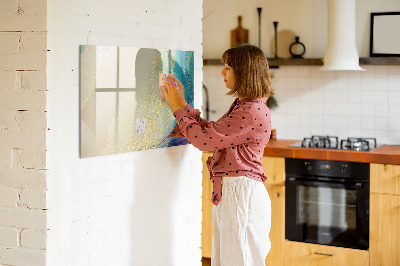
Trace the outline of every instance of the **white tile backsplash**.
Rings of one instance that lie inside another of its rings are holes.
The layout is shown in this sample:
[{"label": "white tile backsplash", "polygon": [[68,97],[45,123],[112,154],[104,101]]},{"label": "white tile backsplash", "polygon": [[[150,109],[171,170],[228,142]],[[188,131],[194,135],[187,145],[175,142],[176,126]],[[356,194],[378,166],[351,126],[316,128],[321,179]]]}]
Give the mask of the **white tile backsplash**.
[{"label": "white tile backsplash", "polygon": [[361,72],[357,71],[353,71],[348,73],[348,78],[349,90],[361,90]]},{"label": "white tile backsplash", "polygon": [[362,103],[365,104],[372,103],[373,105],[374,101],[374,91],[372,90],[368,90],[362,89],[361,92]]},{"label": "white tile backsplash", "polygon": [[386,65],[378,65],[374,66],[374,75],[375,79],[382,77],[383,78],[387,79],[388,70],[388,66]]},{"label": "white tile backsplash", "polygon": [[387,130],[375,130],[375,137],[377,138],[378,144],[384,143],[388,143],[388,135],[389,135]]},{"label": "white tile backsplash", "polygon": [[358,90],[350,90],[348,91],[348,95],[349,103],[361,103],[362,99],[362,90],[360,89]]},{"label": "white tile backsplash", "polygon": [[382,76],[376,77],[374,81],[374,87],[375,91],[387,91],[388,87],[388,80],[387,76]]},{"label": "white tile backsplash", "polygon": [[388,112],[389,116],[394,117],[400,117],[400,104],[389,104],[388,107]]},{"label": "white tile backsplash", "polygon": [[[400,66],[382,65],[364,65],[365,71],[320,71],[318,66],[282,66],[278,69],[272,69],[273,79],[273,87],[278,104],[278,108],[272,110],[272,118],[273,128],[277,128],[277,137],[283,139],[299,139],[313,135],[337,135],[340,139],[350,137],[376,137],[378,142],[384,144],[400,144]],[[204,83],[211,88],[221,86],[220,82],[216,84],[215,80],[219,80],[221,77],[207,76],[208,66],[204,66]],[[228,106],[234,99],[220,96],[216,102],[212,97],[210,106],[223,105],[226,101]],[[214,117],[219,117],[223,114],[222,110],[217,112]]]},{"label": "white tile backsplash", "polygon": [[340,116],[346,116],[346,118],[349,112],[349,106],[348,104],[339,102],[339,103],[336,104],[336,114]]},{"label": "white tile backsplash", "polygon": [[286,80],[286,85],[288,89],[294,89],[299,88],[298,79],[297,77],[287,77]]},{"label": "white tile backsplash", "polygon": [[337,90],[337,92],[336,99],[337,103],[344,103],[348,104],[350,101],[349,97],[349,93],[348,89],[344,90],[340,87],[340,90]]},{"label": "white tile backsplash", "polygon": [[389,131],[388,138],[389,138],[387,143],[398,143],[396,144],[400,143],[400,130],[398,131]]},{"label": "white tile backsplash", "polygon": [[374,116],[374,104],[370,103],[364,103],[361,105],[362,109],[362,117],[370,116]]},{"label": "white tile backsplash", "polygon": [[341,116],[337,119],[336,120],[336,127],[339,129],[343,130],[347,130],[348,128],[348,120],[349,122],[348,116]]},{"label": "white tile backsplash", "polygon": [[391,104],[400,104],[400,87],[399,89],[395,91],[393,90],[394,91],[389,91],[388,94],[388,103]]},{"label": "white tile backsplash", "polygon": [[[373,116],[363,116],[362,119],[362,129],[365,130],[373,130],[375,125],[375,121]],[[372,133],[371,137],[373,135]],[[363,136],[366,137],[368,136]]]},{"label": "white tile backsplash", "polygon": [[361,103],[350,103],[349,106],[349,111],[348,115],[360,117],[358,116],[361,116],[362,112],[362,107]]},{"label": "white tile backsplash", "polygon": [[391,105],[383,104],[376,104],[375,107],[375,117],[388,117],[389,112],[388,111],[388,107]]},{"label": "white tile backsplash", "polygon": [[309,76],[302,76],[298,78],[298,86],[299,88],[303,88],[309,90],[310,88],[310,83],[311,85],[310,78]]},{"label": "white tile backsplash", "polygon": [[386,104],[388,101],[388,94],[387,90],[378,90],[380,91],[375,90],[374,98],[374,102],[377,104]]},{"label": "white tile backsplash", "polygon": [[389,75],[388,78],[388,90],[391,91],[399,91],[400,89],[400,74],[396,74],[392,75]]},{"label": "white tile backsplash", "polygon": [[400,131],[400,117],[395,117],[391,119],[389,123],[389,130],[396,131]]},{"label": "white tile backsplash", "polygon": [[395,77],[400,78],[400,65],[395,65],[397,66],[388,66],[387,71],[389,78],[390,79],[391,77]]}]

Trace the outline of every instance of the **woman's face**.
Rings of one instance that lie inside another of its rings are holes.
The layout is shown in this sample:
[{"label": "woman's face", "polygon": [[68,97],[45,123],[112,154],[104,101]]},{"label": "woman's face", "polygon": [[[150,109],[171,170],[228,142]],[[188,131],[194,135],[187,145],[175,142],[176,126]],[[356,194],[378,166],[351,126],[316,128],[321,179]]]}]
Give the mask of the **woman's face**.
[{"label": "woman's face", "polygon": [[235,77],[233,69],[228,65],[226,63],[223,69],[222,68],[221,75],[223,76],[225,85],[227,88],[232,89],[234,88],[235,81]]}]

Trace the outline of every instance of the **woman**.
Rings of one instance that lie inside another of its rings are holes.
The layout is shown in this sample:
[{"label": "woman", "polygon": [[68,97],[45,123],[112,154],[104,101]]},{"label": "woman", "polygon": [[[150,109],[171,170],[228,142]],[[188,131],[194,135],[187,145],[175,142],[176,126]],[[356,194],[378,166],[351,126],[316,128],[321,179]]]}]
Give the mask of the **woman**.
[{"label": "woman", "polygon": [[214,155],[208,159],[207,164],[213,184],[213,193],[212,197],[213,207],[213,240],[212,265],[234,266],[238,265],[265,265],[265,259],[270,249],[269,235],[271,219],[271,203],[266,189],[263,183],[266,179],[261,162],[264,149],[269,140],[271,127],[270,111],[266,105],[266,100],[272,93],[268,64],[265,56],[259,48],[251,45],[244,45],[226,50],[222,56],[222,61],[225,65],[221,72],[225,85],[229,90],[228,95],[232,95],[237,97],[226,114],[215,122],[208,122],[200,117],[200,112],[187,105],[183,95],[184,87],[178,80],[171,78],[162,89],[167,103],[178,123],[170,136],[184,136],[197,148],[203,151],[214,151]]}]

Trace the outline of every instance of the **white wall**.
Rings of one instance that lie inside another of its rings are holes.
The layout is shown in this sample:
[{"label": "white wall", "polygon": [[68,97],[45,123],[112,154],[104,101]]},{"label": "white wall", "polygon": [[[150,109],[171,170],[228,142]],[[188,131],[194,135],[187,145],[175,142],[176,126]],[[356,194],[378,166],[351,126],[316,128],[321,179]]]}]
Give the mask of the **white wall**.
[{"label": "white wall", "polygon": [[202,23],[202,0],[149,0],[145,1],[123,0],[106,0],[102,1],[86,0],[53,0],[48,2],[48,92],[48,166],[49,170],[48,187],[49,226],[47,265],[87,265],[201,265],[201,191],[202,172],[201,153],[190,146],[176,147],[83,159],[79,159],[79,44],[195,50],[195,107],[201,107],[202,61]]},{"label": "white wall", "polygon": [[[231,0],[204,0],[204,9],[203,28],[204,58],[220,58],[221,54],[230,46],[230,31],[237,27],[237,16],[242,15],[242,26],[249,30],[249,44],[258,45],[258,15],[257,8],[262,7],[261,20],[261,47],[267,57],[273,56],[274,30],[273,21],[279,21],[277,31],[290,31],[300,37],[300,41],[304,43],[306,47],[306,52],[304,56],[308,58],[320,58],[324,56],[327,39],[327,0],[283,0],[279,1],[269,0],[255,0],[251,1]],[[360,57],[369,57],[370,12],[377,12],[400,11],[400,2],[397,0],[384,0],[380,1],[372,0],[356,0],[356,39],[357,47]],[[280,41],[286,41],[284,38]]]},{"label": "white wall", "polygon": [[[376,137],[378,142],[384,144],[400,144],[400,66],[391,66],[367,65],[364,72],[341,71],[337,72],[321,72],[318,66],[282,66],[278,69],[272,69],[274,91],[279,107],[272,111],[272,124],[277,130],[277,137],[283,139],[300,139],[314,135],[336,135],[340,138],[355,137]],[[327,11],[326,7],[327,1],[274,1],[253,2],[250,11],[247,3],[236,1],[229,3],[234,6],[231,12],[226,8],[227,2],[205,0],[204,5],[204,18],[203,22],[204,40],[204,58],[220,58],[221,53],[229,47],[229,30],[236,27],[236,17],[241,14],[244,20],[252,18],[254,22],[242,25],[250,30],[250,43],[258,44],[257,34],[258,26],[257,3],[264,8],[267,14],[262,21],[271,25],[275,19],[284,25],[281,29],[292,29],[303,39],[307,49],[306,57],[323,57],[326,44],[326,17],[320,15]],[[357,0],[357,46],[361,57],[369,57],[369,12],[400,11],[400,2],[389,0],[379,1],[363,1]],[[227,110],[233,99],[224,95],[226,91],[220,73],[222,66],[205,66],[203,70],[204,76],[204,83],[208,88],[210,95],[210,109],[218,111],[210,116],[210,120],[216,120]],[[273,38],[273,26],[270,27],[271,36],[262,40],[262,47],[267,56],[272,56],[271,50],[266,46],[267,38]],[[217,24],[221,27],[212,26]]]},{"label": "white wall", "polygon": [[46,203],[46,129],[46,15],[46,0],[39,0],[33,5],[28,1],[0,1],[0,265],[44,265],[46,258],[46,222],[47,218]]}]

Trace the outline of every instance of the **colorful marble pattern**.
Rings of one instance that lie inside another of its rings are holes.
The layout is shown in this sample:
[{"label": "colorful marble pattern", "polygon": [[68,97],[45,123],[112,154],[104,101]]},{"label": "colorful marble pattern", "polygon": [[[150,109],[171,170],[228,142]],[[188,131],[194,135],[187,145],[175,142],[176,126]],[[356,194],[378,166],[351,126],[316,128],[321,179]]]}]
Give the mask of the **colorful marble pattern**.
[{"label": "colorful marble pattern", "polygon": [[193,84],[194,72],[193,51],[170,50],[127,47],[95,46],[81,45],[80,50],[80,83],[81,95],[80,114],[81,118],[80,131],[81,135],[80,142],[81,158],[98,156],[181,145],[190,143],[184,138],[167,138],[176,124],[175,120],[166,103],[161,101],[158,82],[160,73],[171,73],[182,82],[185,87],[185,99],[192,107],[194,102]]}]

